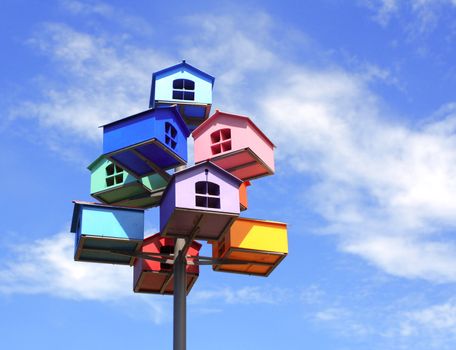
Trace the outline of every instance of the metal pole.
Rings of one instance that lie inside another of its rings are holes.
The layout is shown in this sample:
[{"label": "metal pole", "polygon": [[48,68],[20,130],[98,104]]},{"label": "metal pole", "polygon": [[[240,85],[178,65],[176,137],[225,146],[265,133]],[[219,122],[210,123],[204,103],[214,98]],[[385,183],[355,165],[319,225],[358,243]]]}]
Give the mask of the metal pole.
[{"label": "metal pole", "polygon": [[174,254],[175,258],[173,267],[174,273],[174,311],[173,309],[174,317],[173,324],[174,328],[173,339],[173,350],[186,350],[186,261],[185,254],[182,254],[182,249],[184,248],[186,241],[184,238],[176,238]]}]

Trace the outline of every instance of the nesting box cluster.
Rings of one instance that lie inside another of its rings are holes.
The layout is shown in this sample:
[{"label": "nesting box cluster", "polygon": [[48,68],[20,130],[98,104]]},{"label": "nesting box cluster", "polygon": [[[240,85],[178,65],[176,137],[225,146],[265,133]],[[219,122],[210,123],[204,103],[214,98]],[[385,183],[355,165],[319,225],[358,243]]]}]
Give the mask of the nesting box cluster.
[{"label": "nesting box cluster", "polygon": [[[88,166],[91,173],[90,193],[99,203],[75,201],[71,230],[75,235],[74,259],[80,261],[128,265],[133,266],[133,288],[135,292],[173,294],[173,265],[175,238],[184,238],[188,241],[187,264],[187,292],[189,292],[199,275],[199,259],[212,260],[214,270],[267,276],[287,254],[286,224],[238,217],[248,208],[247,189],[253,179],[274,174],[274,145],[248,117],[216,111],[210,118],[214,78],[183,61],[179,64],[153,73],[149,109],[103,125],[103,145],[101,155]],[[158,207],[160,233],[144,238],[144,211]],[[199,257],[201,244],[195,240],[205,240],[213,244],[213,257]],[[193,136],[195,165],[189,166],[187,143],[189,135]]]}]

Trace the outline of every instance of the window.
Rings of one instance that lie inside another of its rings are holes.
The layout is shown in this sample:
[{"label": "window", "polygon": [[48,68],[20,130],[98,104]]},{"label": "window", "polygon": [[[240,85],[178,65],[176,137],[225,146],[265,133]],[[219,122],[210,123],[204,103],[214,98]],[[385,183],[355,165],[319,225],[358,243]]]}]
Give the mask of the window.
[{"label": "window", "polygon": [[194,100],[194,96],[195,84],[192,80],[184,79],[177,79],[173,81],[173,99],[188,100]]},{"label": "window", "polygon": [[207,181],[200,181],[195,183],[195,194],[196,192],[195,200],[195,205],[199,207],[214,208],[220,209],[220,188],[217,184]]},{"label": "window", "polygon": [[231,137],[231,130],[228,128],[224,128],[226,129],[221,129],[216,131],[211,134],[211,150],[213,155],[214,155],[228,151],[232,150]]},{"label": "window", "polygon": [[106,186],[108,187],[120,184],[122,184],[124,179],[123,169],[120,167],[111,163],[106,168]]},{"label": "window", "polygon": [[[160,250],[160,254],[166,254],[164,255],[173,254],[174,252],[174,248],[175,247],[167,245],[169,246],[161,246],[159,252]],[[161,262],[160,265],[160,269],[163,270],[168,270],[172,269],[172,265],[164,262]],[[172,259],[169,257],[163,257],[161,258]]]},{"label": "window", "polygon": [[165,143],[173,149],[175,149],[175,148],[177,144],[176,138],[177,136],[177,131],[176,129],[171,123],[167,122],[165,124]]}]

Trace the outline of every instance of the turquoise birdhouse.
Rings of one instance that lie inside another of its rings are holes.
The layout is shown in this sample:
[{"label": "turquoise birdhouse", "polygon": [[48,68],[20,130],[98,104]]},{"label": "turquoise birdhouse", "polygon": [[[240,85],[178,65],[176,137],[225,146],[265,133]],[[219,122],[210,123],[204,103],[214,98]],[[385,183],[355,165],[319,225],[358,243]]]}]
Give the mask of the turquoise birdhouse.
[{"label": "turquoise birdhouse", "polygon": [[98,200],[106,204],[116,205],[146,209],[159,205],[163,192],[167,185],[168,181],[158,174],[148,176],[138,179],[133,176],[121,167],[113,163],[102,155],[87,167],[91,172],[91,195]]},{"label": "turquoise birdhouse", "polygon": [[190,65],[184,60],[180,64],[152,73],[152,80],[150,101],[149,108],[165,105],[177,105],[180,113],[191,131],[203,122],[209,115],[212,103],[212,92],[215,78],[204,72]]},{"label": "turquoise birdhouse", "polygon": [[114,207],[103,204],[74,201],[74,208],[71,227],[71,232],[75,233],[75,245],[74,260],[81,261],[128,265],[133,265],[134,259],[131,255],[140,249],[144,236],[144,210],[124,207]]}]

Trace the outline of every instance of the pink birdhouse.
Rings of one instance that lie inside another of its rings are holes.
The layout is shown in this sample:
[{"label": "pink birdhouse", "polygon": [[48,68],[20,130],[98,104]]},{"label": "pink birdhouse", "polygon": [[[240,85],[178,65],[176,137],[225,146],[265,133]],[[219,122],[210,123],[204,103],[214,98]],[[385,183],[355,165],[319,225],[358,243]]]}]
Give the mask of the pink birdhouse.
[{"label": "pink birdhouse", "polygon": [[[134,291],[142,293],[167,294],[173,294],[174,290],[173,277],[173,265],[166,262],[155,261],[142,258],[137,258],[134,267]],[[160,257],[160,254],[174,254],[174,239],[162,237],[158,233],[144,239],[141,249],[141,253],[150,253],[151,256]],[[186,290],[188,294],[199,276],[199,266],[191,264],[196,260],[189,257],[187,260],[186,272],[187,272]],[[199,255],[199,251],[201,247],[200,243],[193,241],[187,253],[187,256],[196,257]],[[172,260],[171,256],[169,259]]]},{"label": "pink birdhouse", "polygon": [[193,131],[192,135],[194,139],[194,155],[195,163],[209,160],[244,181],[270,175],[274,173],[274,145],[265,135],[248,117],[225,113],[218,111]]}]

